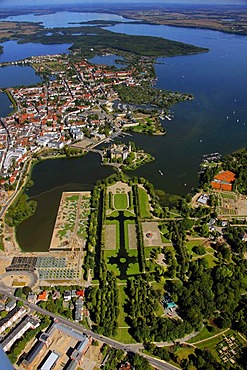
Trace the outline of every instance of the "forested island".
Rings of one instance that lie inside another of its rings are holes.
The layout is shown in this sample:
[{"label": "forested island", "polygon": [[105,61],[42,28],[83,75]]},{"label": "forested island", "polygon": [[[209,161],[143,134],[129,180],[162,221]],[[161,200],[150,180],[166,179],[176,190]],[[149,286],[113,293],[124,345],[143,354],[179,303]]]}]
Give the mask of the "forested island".
[{"label": "forested island", "polygon": [[152,57],[183,55],[208,51],[208,49],[169,40],[158,37],[144,36],[137,36],[115,33],[101,28],[97,26],[87,26],[64,28],[55,28],[49,29],[34,23],[18,22],[18,27],[15,22],[10,22],[13,27],[13,32],[6,31],[6,25],[9,22],[0,22],[0,41],[16,40],[20,43],[28,43],[57,44],[74,44],[69,48],[72,50],[80,50],[87,57],[98,54],[103,49],[114,49],[118,51],[127,52],[143,56],[154,56]]}]

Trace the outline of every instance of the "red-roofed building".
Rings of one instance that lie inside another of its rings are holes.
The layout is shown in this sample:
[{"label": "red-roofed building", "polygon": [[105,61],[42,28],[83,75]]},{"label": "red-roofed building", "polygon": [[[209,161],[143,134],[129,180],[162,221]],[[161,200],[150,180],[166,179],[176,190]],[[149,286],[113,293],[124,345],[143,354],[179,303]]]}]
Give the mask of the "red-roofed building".
[{"label": "red-roofed building", "polygon": [[45,301],[47,298],[47,293],[44,289],[44,291],[38,295],[37,300],[41,300]]},{"label": "red-roofed building", "polygon": [[213,189],[220,190],[231,191],[232,189],[233,183],[235,180],[236,175],[233,172],[229,171],[222,171],[216,175],[211,183],[211,187],[212,185]]},{"label": "red-roofed building", "polygon": [[84,290],[77,290],[76,293],[76,295],[80,297],[84,297]]}]

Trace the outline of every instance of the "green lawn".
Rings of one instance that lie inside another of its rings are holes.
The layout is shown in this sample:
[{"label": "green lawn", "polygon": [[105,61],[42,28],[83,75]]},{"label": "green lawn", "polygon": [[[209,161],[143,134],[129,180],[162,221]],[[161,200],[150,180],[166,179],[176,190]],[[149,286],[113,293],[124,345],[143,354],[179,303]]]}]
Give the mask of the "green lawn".
[{"label": "green lawn", "polygon": [[176,355],[178,356],[180,360],[184,359],[188,359],[188,357],[189,355],[194,353],[195,349],[193,347],[187,346],[182,348],[181,348],[176,351]]},{"label": "green lawn", "polygon": [[118,276],[120,276],[120,272],[119,268],[117,264],[107,264],[107,269],[115,274],[116,278]]},{"label": "green lawn", "polygon": [[121,328],[123,329],[118,329],[118,331],[117,335],[112,338],[118,341],[123,343],[128,344],[136,343],[136,342],[133,338],[129,333],[129,329],[127,328]]},{"label": "green lawn", "polygon": [[117,255],[117,250],[104,250],[104,255],[106,259],[112,257],[116,257]]},{"label": "green lawn", "polygon": [[216,264],[216,260],[217,261],[214,257],[213,259],[213,256],[209,254],[208,253],[205,257],[206,261],[207,260],[209,267],[209,268],[213,268]]},{"label": "green lawn", "polygon": [[215,335],[216,334],[220,333],[220,329],[218,329],[212,326],[209,328],[211,328],[209,332],[208,327],[209,329],[208,325],[205,325],[199,333],[194,337],[189,340],[188,339],[188,343],[194,343],[198,341],[203,340],[207,338],[209,338]]},{"label": "green lawn", "polygon": [[79,195],[73,195],[69,197],[66,197],[66,202],[67,200],[70,201],[78,201],[79,199]]},{"label": "green lawn", "polygon": [[167,226],[166,225],[161,223],[159,226],[160,229],[163,234],[165,234],[169,232]]},{"label": "green lawn", "polygon": [[107,214],[107,217],[118,217],[119,216],[119,212],[118,211],[114,211],[109,214]]},{"label": "green lawn", "polygon": [[166,236],[164,236],[161,232],[161,239],[162,243],[171,243],[171,240],[166,238]]},{"label": "green lawn", "polygon": [[[223,336],[221,335],[218,336],[210,339],[206,341],[196,345],[196,347],[200,348],[201,349],[209,350],[213,356],[214,356],[217,361],[221,363],[221,360],[218,354],[218,352],[216,348],[218,344],[219,343],[223,340]],[[229,332],[228,332],[224,334],[227,335],[228,335]]]},{"label": "green lawn", "polygon": [[221,193],[222,198],[228,199],[232,199],[235,200],[236,196],[234,193]]},{"label": "green lawn", "polygon": [[139,209],[141,219],[142,218],[149,218],[151,217],[150,208],[147,191],[142,188],[138,187]]},{"label": "green lawn", "polygon": [[155,314],[159,317],[163,315],[164,313],[164,309],[162,304],[160,303],[158,306],[158,308],[155,312]]},{"label": "green lawn", "polygon": [[132,211],[133,212],[129,211],[124,211],[124,216],[127,217],[131,217],[136,216],[134,212]]},{"label": "green lawn", "polygon": [[191,255],[196,256],[196,255],[192,250],[194,246],[198,246],[202,244],[202,240],[196,240],[192,241],[186,241],[186,244],[190,257]]},{"label": "green lawn", "polygon": [[139,263],[137,262],[135,263],[130,263],[128,268],[127,271],[127,275],[132,275],[141,273],[140,272],[139,267]]},{"label": "green lawn", "polygon": [[127,194],[115,194],[114,197],[114,207],[119,210],[126,210],[128,207],[128,201]]},{"label": "green lawn", "polygon": [[128,253],[129,257],[138,257],[138,253],[137,249],[132,249],[134,250],[128,250]]}]

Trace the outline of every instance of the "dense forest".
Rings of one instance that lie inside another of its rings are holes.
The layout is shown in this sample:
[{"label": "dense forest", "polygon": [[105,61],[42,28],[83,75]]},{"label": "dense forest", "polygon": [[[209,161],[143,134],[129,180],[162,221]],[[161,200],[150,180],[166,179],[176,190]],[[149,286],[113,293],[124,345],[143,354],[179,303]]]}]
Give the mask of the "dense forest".
[{"label": "dense forest", "polygon": [[[208,49],[198,47],[180,42],[164,39],[160,37],[142,36],[127,35],[113,32],[94,26],[80,26],[82,27],[56,28],[39,30],[36,34],[22,35],[20,42],[24,43],[29,42],[37,42],[45,44],[68,43],[73,43],[71,50],[76,50],[80,49],[84,54],[87,53],[91,54],[92,47],[96,53],[105,48],[109,49],[111,48],[123,52],[127,52],[142,56],[152,56],[156,57],[161,56],[170,56],[190,54],[208,51]],[[49,31],[49,36],[46,35]]]},{"label": "dense forest", "polygon": [[13,203],[9,208],[5,218],[6,223],[10,226],[17,226],[23,221],[33,215],[36,209],[37,204],[35,200],[30,201],[30,199],[28,202],[28,196],[25,194],[21,194],[16,202]]},{"label": "dense forest", "polygon": [[93,330],[98,333],[103,334],[107,336],[111,336],[116,334],[118,326],[117,320],[119,311],[118,291],[116,283],[116,278],[112,272],[107,271],[106,279],[101,279],[99,287],[94,287],[89,290],[87,297],[87,306],[91,313],[92,318],[95,323]]}]

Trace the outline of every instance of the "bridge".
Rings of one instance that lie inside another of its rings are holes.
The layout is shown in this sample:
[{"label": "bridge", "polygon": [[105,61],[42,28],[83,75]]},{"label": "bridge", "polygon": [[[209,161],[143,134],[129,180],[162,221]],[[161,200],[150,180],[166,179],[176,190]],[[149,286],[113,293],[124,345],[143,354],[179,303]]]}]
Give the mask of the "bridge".
[{"label": "bridge", "polygon": [[99,154],[101,156],[101,160],[103,164],[104,156],[103,151],[98,149],[91,148],[87,150],[89,151],[87,152],[91,152]]},{"label": "bridge", "polygon": [[121,172],[121,168],[122,164],[120,163],[105,163],[103,162],[104,158],[104,153],[103,151],[98,149],[91,148],[87,150],[89,151],[87,152],[91,152],[99,154],[101,157],[101,164],[104,165],[111,166],[115,168],[120,172]]}]

